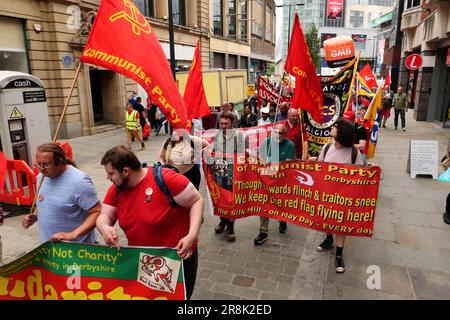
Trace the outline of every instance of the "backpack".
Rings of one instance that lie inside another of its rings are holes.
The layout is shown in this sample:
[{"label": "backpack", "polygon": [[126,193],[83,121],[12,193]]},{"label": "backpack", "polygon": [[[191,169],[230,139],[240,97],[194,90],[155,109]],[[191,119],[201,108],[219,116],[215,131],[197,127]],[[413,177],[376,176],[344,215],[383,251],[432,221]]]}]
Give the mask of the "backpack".
[{"label": "backpack", "polygon": [[[358,151],[356,147],[354,146],[352,146],[352,150],[351,161],[352,164],[355,164],[358,153]],[[325,145],[324,156],[324,160],[325,158],[327,153],[331,145],[331,143],[327,143],[329,144]]]},{"label": "backpack", "polygon": [[[178,173],[179,171],[177,168],[169,164],[164,164],[164,165],[159,162],[153,164],[152,170],[153,172],[153,176],[156,183],[161,192],[162,192],[166,195],[170,202],[171,206],[179,206],[173,198],[163,178],[162,173],[162,168],[167,168],[173,170]],[[144,168],[148,167],[148,165],[146,162],[142,163],[142,167]]]}]

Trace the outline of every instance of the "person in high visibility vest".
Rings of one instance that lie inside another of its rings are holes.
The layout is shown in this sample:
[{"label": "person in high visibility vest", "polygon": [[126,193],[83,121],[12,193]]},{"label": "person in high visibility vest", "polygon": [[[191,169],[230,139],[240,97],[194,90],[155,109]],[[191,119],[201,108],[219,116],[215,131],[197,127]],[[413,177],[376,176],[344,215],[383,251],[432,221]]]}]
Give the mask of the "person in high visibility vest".
[{"label": "person in high visibility vest", "polygon": [[133,108],[131,103],[127,101],[126,108],[125,117],[125,121],[127,137],[128,149],[132,151],[132,138],[135,137],[141,144],[141,150],[145,150],[145,144],[140,135],[140,130],[141,130],[139,118],[139,113],[135,110]]}]

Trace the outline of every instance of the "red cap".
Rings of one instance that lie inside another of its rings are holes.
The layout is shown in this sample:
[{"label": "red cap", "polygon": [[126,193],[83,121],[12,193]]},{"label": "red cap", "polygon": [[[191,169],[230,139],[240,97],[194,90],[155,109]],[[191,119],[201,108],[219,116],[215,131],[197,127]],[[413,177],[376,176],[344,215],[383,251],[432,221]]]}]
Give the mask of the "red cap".
[{"label": "red cap", "polygon": [[343,119],[351,121],[354,121],[355,117],[355,115],[352,111],[348,111],[343,115]]}]

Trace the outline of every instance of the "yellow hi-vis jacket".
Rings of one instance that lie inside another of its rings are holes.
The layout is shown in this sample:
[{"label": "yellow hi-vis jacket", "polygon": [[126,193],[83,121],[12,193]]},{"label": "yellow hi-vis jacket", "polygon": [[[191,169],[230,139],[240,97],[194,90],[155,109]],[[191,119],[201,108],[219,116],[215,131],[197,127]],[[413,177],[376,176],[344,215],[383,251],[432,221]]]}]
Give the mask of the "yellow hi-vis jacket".
[{"label": "yellow hi-vis jacket", "polygon": [[137,116],[138,112],[136,110],[132,110],[130,114],[128,111],[125,111],[126,127],[126,129],[132,130],[132,131],[136,130],[140,128],[140,124],[138,118],[137,120]]}]

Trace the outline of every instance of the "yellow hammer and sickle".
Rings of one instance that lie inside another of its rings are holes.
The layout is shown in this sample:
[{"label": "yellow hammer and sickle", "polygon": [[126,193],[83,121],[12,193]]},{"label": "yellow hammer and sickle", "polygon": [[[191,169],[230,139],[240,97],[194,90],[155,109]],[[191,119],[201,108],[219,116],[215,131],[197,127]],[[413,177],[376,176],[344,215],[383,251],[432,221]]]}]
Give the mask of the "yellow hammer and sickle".
[{"label": "yellow hammer and sickle", "polygon": [[148,22],[131,0],[124,0],[124,5],[130,8],[130,14],[125,11],[121,11],[116,13],[109,17],[110,22],[114,22],[120,19],[124,19],[129,22],[132,26],[132,30],[134,34],[140,36],[142,32],[149,34],[151,32],[151,28]]},{"label": "yellow hammer and sickle", "polygon": [[195,67],[196,63],[196,58],[194,55],[193,60],[191,66],[189,71],[190,71]]}]

